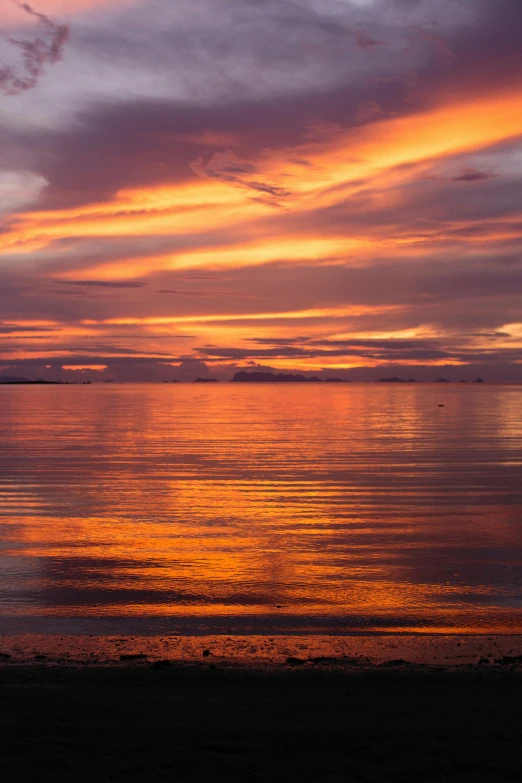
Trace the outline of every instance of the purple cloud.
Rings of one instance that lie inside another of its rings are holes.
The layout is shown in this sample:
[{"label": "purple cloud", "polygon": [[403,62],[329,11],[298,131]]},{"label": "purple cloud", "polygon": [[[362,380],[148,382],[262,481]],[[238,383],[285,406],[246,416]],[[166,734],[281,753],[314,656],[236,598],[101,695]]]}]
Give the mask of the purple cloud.
[{"label": "purple cloud", "polygon": [[9,38],[9,42],[20,49],[21,55],[19,65],[8,65],[0,66],[0,92],[9,96],[17,95],[35,87],[43,73],[46,65],[54,64],[62,59],[65,46],[69,38],[69,25],[62,25],[50,18],[36,11],[29,5],[25,3],[16,3],[23,11],[37,19],[42,35],[31,39],[23,39]]},{"label": "purple cloud", "polygon": [[456,182],[472,182],[489,179],[495,176],[490,173],[481,171],[471,168],[467,168],[462,171],[456,176],[451,179]]},{"label": "purple cloud", "polygon": [[352,34],[354,37],[356,44],[358,48],[370,48],[375,46],[386,45],[386,41],[374,39],[365,32],[360,30],[353,30]]}]

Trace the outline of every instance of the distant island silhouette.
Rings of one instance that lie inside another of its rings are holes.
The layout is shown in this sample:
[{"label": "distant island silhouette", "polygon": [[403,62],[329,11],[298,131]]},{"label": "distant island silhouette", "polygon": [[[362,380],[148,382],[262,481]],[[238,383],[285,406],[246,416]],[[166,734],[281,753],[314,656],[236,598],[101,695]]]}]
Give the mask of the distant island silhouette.
[{"label": "distant island silhouette", "polygon": [[381,378],[377,381],[375,382],[382,383],[416,383],[415,379],[411,378],[410,378],[406,381],[405,379],[397,377],[389,377],[385,378]]},{"label": "distant island silhouette", "polygon": [[[322,378],[315,376],[308,377],[300,374],[263,372],[256,371],[252,372],[238,371],[229,382],[259,383],[351,383],[350,379],[335,377]],[[41,378],[33,380],[24,377],[12,376],[0,376],[0,385],[91,385],[93,380],[48,380]],[[389,383],[396,384],[417,383],[418,381],[411,377],[407,379],[395,376],[378,378],[374,383]],[[204,378],[198,377],[191,383],[219,383],[219,378]],[[452,381],[446,378],[438,378],[424,383],[451,383]],[[485,383],[484,378],[478,377],[470,382],[474,384],[480,384]],[[165,383],[182,383],[183,381],[173,379],[161,381]],[[100,379],[100,382],[109,383],[114,383],[113,379]],[[468,383],[466,379],[461,379],[459,383]]]},{"label": "distant island silhouette", "polygon": [[13,385],[17,384],[24,385],[38,384],[39,385],[43,384],[58,385],[63,385],[63,381],[50,381],[39,378],[35,380],[31,380],[23,377],[0,376],[0,384],[9,384]]},{"label": "distant island silhouette", "polygon": [[[383,377],[374,382],[379,383],[414,383],[418,382],[413,378],[410,378],[406,381],[405,379],[398,377]],[[451,383],[450,379],[444,378],[438,378],[431,382],[436,383]],[[484,383],[484,380],[479,377],[472,381],[475,383]],[[461,380],[460,383],[467,383],[467,380]]]},{"label": "distant island silhouette", "polygon": [[244,371],[240,371],[234,375],[231,382],[264,383],[300,383],[304,382],[311,383],[341,383],[350,382],[340,378],[328,378],[324,380],[316,376],[306,377],[302,375],[286,374],[282,373],[278,374],[267,372],[252,372],[248,373]]}]

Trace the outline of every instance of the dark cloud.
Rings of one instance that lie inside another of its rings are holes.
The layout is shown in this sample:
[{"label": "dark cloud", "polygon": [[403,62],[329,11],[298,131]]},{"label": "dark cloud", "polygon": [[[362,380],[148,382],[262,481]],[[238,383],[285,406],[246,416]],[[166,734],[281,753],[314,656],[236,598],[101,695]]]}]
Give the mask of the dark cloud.
[{"label": "dark cloud", "polygon": [[509,338],[512,336],[506,332],[502,332],[496,331],[498,332],[478,332],[470,333],[469,336],[478,337],[485,337],[493,339],[504,338]]},{"label": "dark cloud", "polygon": [[74,280],[72,281],[56,281],[59,283],[68,286],[112,288],[142,288],[147,284],[141,280],[123,280],[119,281],[101,280]]},{"label": "dark cloud", "polygon": [[484,180],[489,179],[494,176],[493,174],[476,170],[476,169],[469,168],[463,170],[460,174],[452,178],[453,181],[460,182],[472,182]]},{"label": "dark cloud", "polygon": [[145,366],[168,362],[183,362],[187,357],[182,357],[169,355],[161,356],[139,357],[130,356],[112,357],[106,355],[93,353],[87,354],[77,354],[73,353],[70,355],[64,355],[60,357],[53,356],[49,356],[19,359],[2,359],[0,356],[0,361],[7,363],[9,361],[11,366],[24,367],[42,366],[49,365],[49,368],[61,368],[63,364],[81,366],[110,364],[114,366],[125,365]]},{"label": "dark cloud", "polygon": [[213,290],[209,289],[159,289],[156,293],[165,294],[177,297],[181,297],[209,299],[220,299],[221,301],[225,298],[238,298],[242,300],[259,300],[263,298],[259,295],[231,290],[226,288]]},{"label": "dark cloud", "polygon": [[9,37],[10,43],[20,51],[20,62],[15,65],[0,65],[0,92],[8,96],[13,96],[34,88],[37,84],[47,65],[53,65],[62,59],[65,47],[69,37],[69,27],[59,23],[43,14],[37,12],[29,5],[25,3],[16,3],[22,10],[36,19],[42,34],[30,39]]},{"label": "dark cloud", "polygon": [[[0,334],[13,334],[21,332],[26,332],[31,333],[31,335],[41,332],[45,333],[58,331],[54,327],[25,326],[27,325],[8,324],[0,323]],[[37,339],[34,335],[31,339]]]},{"label": "dark cloud", "polygon": [[248,338],[248,342],[261,345],[265,344],[281,346],[305,344],[313,340],[311,337],[296,336],[298,337],[290,337],[254,338]]},{"label": "dark cloud", "polygon": [[[389,351],[384,348],[371,350],[352,347],[323,349],[319,348],[303,348],[284,346],[259,349],[223,348],[208,346],[197,349],[199,353],[206,357],[217,359],[223,359],[244,360],[248,358],[261,359],[301,359],[305,358],[312,359],[325,358],[329,357],[350,359],[352,357],[360,357],[382,361],[422,361],[459,358],[457,351],[453,352],[431,349],[405,350],[397,350]],[[473,355],[473,361],[481,358],[487,362],[489,355],[477,353]],[[511,359],[513,353],[522,358],[522,349],[518,352],[512,352],[507,358]],[[497,361],[503,354],[496,354]]]},{"label": "dark cloud", "polygon": [[277,358],[282,357],[290,359],[307,357],[313,358],[327,352],[315,351],[309,351],[305,349],[287,347],[283,348],[279,347],[274,348],[252,349],[246,349],[231,347],[203,346],[197,350],[202,356],[220,359],[226,359],[243,360],[251,357],[258,358]]},{"label": "dark cloud", "polygon": [[[102,381],[111,380],[126,382],[143,382],[171,380],[190,382],[199,377],[211,377],[211,372],[206,363],[196,358],[184,356],[158,356],[150,357],[87,355],[73,354],[61,357],[51,356],[9,360],[0,358],[3,367],[0,371],[0,377],[15,375],[33,380],[39,377],[49,380],[71,381],[84,380]],[[107,368],[94,370],[87,368],[96,366]],[[79,369],[63,369],[65,367]]]},{"label": "dark cloud", "polygon": [[376,46],[385,45],[386,41],[376,39],[369,35],[363,30],[354,30],[351,31],[356,43],[357,47],[364,49],[369,48]]},{"label": "dark cloud", "polygon": [[407,38],[409,42],[409,49],[412,50],[419,44],[425,50],[426,44],[435,54],[440,61],[445,65],[451,65],[456,58],[456,55],[446,39],[437,31],[435,23],[428,24],[429,26],[412,25],[408,27]]}]

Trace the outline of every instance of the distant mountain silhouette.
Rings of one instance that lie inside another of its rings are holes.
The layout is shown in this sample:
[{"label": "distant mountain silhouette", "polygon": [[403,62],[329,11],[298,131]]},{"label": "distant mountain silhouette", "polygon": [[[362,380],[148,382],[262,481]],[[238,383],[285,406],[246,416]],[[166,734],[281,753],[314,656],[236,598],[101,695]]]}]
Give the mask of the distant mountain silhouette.
[{"label": "distant mountain silhouette", "polygon": [[306,377],[302,375],[285,374],[281,373],[277,375],[269,372],[254,372],[248,373],[244,371],[240,371],[233,376],[232,382],[267,383],[283,383],[322,382],[322,379],[317,377]]},{"label": "distant mountain silhouette", "polygon": [[62,381],[49,381],[39,378],[35,380],[31,380],[24,378],[20,377],[4,376],[0,376],[0,384],[41,384],[62,385]]},{"label": "distant mountain silhouette", "polygon": [[407,382],[403,379],[398,377],[390,377],[386,378],[381,378],[376,382],[383,383],[403,383]]},{"label": "distant mountain silhouette", "polygon": [[197,378],[192,382],[195,383],[216,383],[219,381],[215,378]]},{"label": "distant mountain silhouette", "polygon": [[484,383],[484,380],[480,377],[479,377],[472,382],[474,383]]}]

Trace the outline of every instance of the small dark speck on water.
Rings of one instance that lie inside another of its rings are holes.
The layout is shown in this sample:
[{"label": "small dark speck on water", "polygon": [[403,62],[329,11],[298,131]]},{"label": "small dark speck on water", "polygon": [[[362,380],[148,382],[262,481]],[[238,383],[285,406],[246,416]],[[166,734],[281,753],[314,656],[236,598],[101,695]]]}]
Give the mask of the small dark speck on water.
[{"label": "small dark speck on water", "polygon": [[209,649],[204,649],[202,654],[204,658],[210,656],[211,652]]}]

